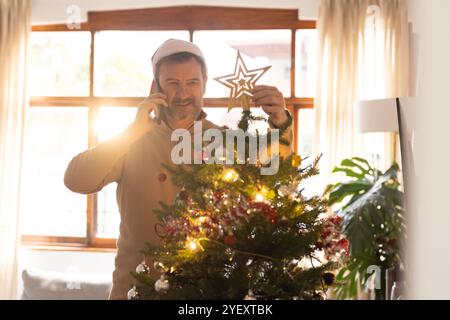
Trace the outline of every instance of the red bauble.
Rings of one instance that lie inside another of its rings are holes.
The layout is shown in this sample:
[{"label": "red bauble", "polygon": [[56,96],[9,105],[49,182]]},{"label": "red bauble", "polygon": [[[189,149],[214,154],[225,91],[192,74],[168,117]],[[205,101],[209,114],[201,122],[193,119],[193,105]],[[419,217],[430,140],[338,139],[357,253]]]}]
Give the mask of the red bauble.
[{"label": "red bauble", "polygon": [[325,239],[331,235],[331,232],[327,230],[323,231],[321,233],[321,238],[324,239]]},{"label": "red bauble", "polygon": [[273,224],[276,222],[277,218],[277,210],[268,204],[263,202],[250,202],[249,204],[249,208],[258,210],[259,212],[268,216],[270,222]]},{"label": "red bauble", "polygon": [[185,190],[181,190],[183,191],[180,191],[179,195],[180,199],[184,200],[182,201],[186,201],[188,200],[190,195],[188,194],[190,193]]},{"label": "red bauble", "polygon": [[348,252],[349,248],[349,243],[348,239],[344,239],[346,238],[339,240],[338,245],[341,249],[345,250],[345,252]]},{"label": "red bauble", "polygon": [[224,191],[222,190],[218,190],[213,193],[213,197],[215,201],[219,201],[223,199],[224,195]]},{"label": "red bauble", "polygon": [[164,173],[160,173],[158,176],[158,180],[161,182],[162,182],[166,181],[167,177],[168,176]]},{"label": "red bauble", "polygon": [[224,237],[224,243],[229,246],[233,246],[235,245],[237,240],[235,236],[233,235],[228,235]]},{"label": "red bauble", "polygon": [[343,217],[337,216],[333,216],[328,219],[328,221],[329,221],[337,227],[341,224],[343,219],[341,218]]},{"label": "red bauble", "polygon": [[387,245],[392,248],[396,246],[397,242],[398,241],[394,238],[392,238],[387,241]]}]

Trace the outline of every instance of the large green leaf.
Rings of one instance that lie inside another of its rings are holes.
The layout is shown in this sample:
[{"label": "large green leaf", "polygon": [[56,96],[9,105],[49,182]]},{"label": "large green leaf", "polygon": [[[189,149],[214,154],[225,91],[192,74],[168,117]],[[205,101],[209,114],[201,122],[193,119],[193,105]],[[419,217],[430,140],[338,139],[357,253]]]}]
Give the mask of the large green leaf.
[{"label": "large green leaf", "polygon": [[341,268],[336,277],[336,283],[338,283],[334,291],[337,299],[351,299],[356,297],[358,292],[358,288],[363,288],[372,274],[368,273],[368,267],[377,263],[372,254],[367,250],[365,251],[353,256],[344,267]]},{"label": "large green leaf", "polygon": [[339,167],[335,167],[332,172],[332,173],[341,172],[345,173],[348,177],[359,178],[363,178],[364,176],[364,174],[358,173],[348,168]]},{"label": "large green leaf", "polygon": [[358,180],[356,181],[352,181],[344,183],[340,183],[336,185],[332,192],[330,192],[329,198],[330,204],[339,203],[347,197],[356,194],[360,194],[361,192],[365,192],[371,188],[372,184],[369,180]]},{"label": "large green leaf", "polygon": [[[327,188],[330,204],[341,204],[338,212],[343,218],[343,230],[350,243],[350,260],[344,268],[338,273],[337,280],[344,283],[336,289],[337,297],[346,299],[356,296],[356,287],[364,285],[369,276],[366,272],[368,266],[380,263],[377,244],[374,240],[380,236],[391,238],[399,238],[404,237],[403,194],[399,189],[397,175],[400,167],[395,163],[384,173],[372,168],[367,161],[361,158],[354,157],[350,159],[346,159],[341,162],[341,167],[335,168],[334,172],[343,172],[350,180],[332,185]],[[383,263],[389,263],[396,260],[392,257]],[[396,259],[399,253],[394,253]]]},{"label": "large green leaf", "polygon": [[357,211],[359,208],[363,207],[368,204],[374,204],[378,202],[382,202],[383,200],[385,189],[384,183],[392,179],[396,179],[396,175],[397,175],[396,171],[388,170],[386,173],[378,177],[368,190],[357,199],[346,207],[345,211],[349,213],[353,211]]},{"label": "large green leaf", "polygon": [[[345,166],[349,167],[358,168],[361,173],[362,177],[369,174],[372,169],[368,162],[363,162],[363,160],[361,165],[356,163],[355,160],[358,161],[362,158],[353,158],[351,159],[345,159],[341,162],[341,166]],[[363,166],[364,164],[366,167],[365,169]]]},{"label": "large green leaf", "polygon": [[363,158],[359,157],[352,157],[351,159],[354,161],[360,162],[361,164],[366,166],[367,167],[369,171],[373,171],[373,169],[367,160]]}]

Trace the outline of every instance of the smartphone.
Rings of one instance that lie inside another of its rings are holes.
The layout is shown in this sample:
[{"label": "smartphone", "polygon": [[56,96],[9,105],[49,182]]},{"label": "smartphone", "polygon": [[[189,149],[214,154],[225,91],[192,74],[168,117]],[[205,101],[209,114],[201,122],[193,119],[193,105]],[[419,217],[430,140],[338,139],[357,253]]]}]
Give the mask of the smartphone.
[{"label": "smartphone", "polygon": [[[162,91],[157,81],[153,80],[151,86],[150,90],[150,94],[159,93],[157,92],[162,92]],[[157,107],[155,111],[155,120],[159,125],[161,122],[162,108],[164,108],[160,105],[157,105]]]}]

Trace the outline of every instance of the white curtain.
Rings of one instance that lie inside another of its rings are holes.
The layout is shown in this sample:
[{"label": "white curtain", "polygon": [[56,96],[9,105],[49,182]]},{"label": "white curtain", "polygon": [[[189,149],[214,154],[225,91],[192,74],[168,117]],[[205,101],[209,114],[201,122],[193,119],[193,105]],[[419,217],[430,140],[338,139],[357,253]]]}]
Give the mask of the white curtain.
[{"label": "white curtain", "polygon": [[355,131],[352,108],[355,100],[381,99],[399,96],[407,96],[409,91],[409,36],[406,0],[321,0],[318,19],[319,43],[318,87],[315,99],[316,103],[316,111],[315,154],[323,154],[320,165],[321,173],[316,182],[317,191],[322,191],[326,184],[336,182],[337,177],[330,172],[346,157],[360,156],[370,159],[372,154],[380,154],[381,160],[378,164],[382,170],[393,162],[393,149],[394,137],[392,133],[363,135]]},{"label": "white curtain", "polygon": [[20,241],[19,222],[19,201],[21,152],[25,113],[27,103],[26,92],[26,77],[28,42],[30,27],[30,0],[0,0],[0,299],[16,299],[18,284],[18,252]]}]

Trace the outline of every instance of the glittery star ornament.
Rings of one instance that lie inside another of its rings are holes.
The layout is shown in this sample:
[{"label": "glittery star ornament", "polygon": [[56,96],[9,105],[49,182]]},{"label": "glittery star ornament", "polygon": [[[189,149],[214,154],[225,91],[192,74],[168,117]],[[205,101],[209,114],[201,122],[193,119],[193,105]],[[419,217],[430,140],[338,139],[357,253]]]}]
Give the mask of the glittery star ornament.
[{"label": "glittery star ornament", "polygon": [[252,95],[251,91],[255,86],[256,82],[271,66],[256,69],[248,70],[239,51],[237,51],[237,55],[234,73],[229,75],[213,78],[218,82],[231,89],[230,96],[228,100],[228,111],[239,103],[244,110],[250,110],[250,104],[249,99]]}]

